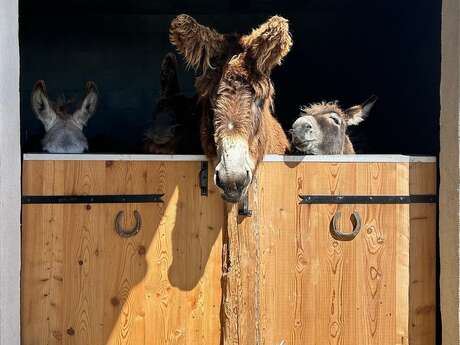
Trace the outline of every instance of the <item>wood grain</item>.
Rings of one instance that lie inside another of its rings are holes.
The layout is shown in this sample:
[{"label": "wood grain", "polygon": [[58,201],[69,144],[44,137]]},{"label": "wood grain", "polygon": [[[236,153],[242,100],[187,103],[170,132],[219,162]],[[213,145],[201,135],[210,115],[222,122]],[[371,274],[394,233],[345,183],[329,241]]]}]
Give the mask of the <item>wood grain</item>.
[{"label": "wood grain", "polygon": [[[411,239],[410,205],[298,205],[298,194],[323,195],[409,195],[410,179],[414,174],[407,163],[358,163],[354,164],[312,163],[287,166],[283,163],[264,163],[259,169],[250,204],[254,216],[238,223],[239,263],[252,262],[247,273],[241,268],[242,285],[246,275],[255,274],[247,287],[257,286],[253,289],[231,292],[245,296],[246,303],[254,307],[237,310],[235,318],[240,321],[238,335],[244,334],[249,344],[278,344],[283,341],[290,345],[329,344],[356,345],[409,344],[409,339],[422,339],[411,332],[409,326],[410,304],[410,278],[413,273],[412,263],[417,266],[416,271],[421,273],[425,270],[411,260],[414,244]],[[343,214],[339,223],[344,232],[351,231],[350,213],[357,211],[361,215],[363,224],[360,234],[351,242],[336,241],[329,232],[332,216],[339,211]],[[252,233],[252,244],[248,243],[247,229],[257,229],[258,237]],[[255,255],[247,248],[258,248],[259,255]],[[434,298],[434,291],[429,291],[426,298]],[[434,320],[420,321],[425,326]],[[255,310],[252,323],[249,316]],[[435,263],[432,257],[425,260]]]},{"label": "wood grain", "polygon": [[[409,343],[412,345],[432,345],[436,344],[436,308],[437,304],[436,297],[436,226],[437,222],[436,217],[436,204],[412,204],[410,207],[410,226],[411,230],[410,237],[411,244],[410,249],[410,276],[409,315],[409,322],[410,336]],[[411,163],[411,194],[435,194],[437,189],[436,172],[436,164],[423,163]]]},{"label": "wood grain", "polygon": [[[32,194],[111,194],[164,193],[165,204],[24,205],[23,213],[22,331],[22,344],[152,344],[216,345],[220,343],[221,262],[221,232],[224,221],[223,202],[212,184],[211,171],[209,197],[201,197],[198,182],[199,162],[164,164],[160,162],[112,162],[108,164],[97,162],[67,162],[29,162],[24,174]],[[125,211],[124,224],[128,228],[134,222],[133,211],[138,210],[142,217],[142,228],[138,235],[127,239],[119,237],[114,230],[114,219],[119,210]],[[53,176],[53,187],[47,186],[48,176]],[[26,176],[40,176],[36,181]]]},{"label": "wood grain", "polygon": [[423,163],[419,162],[417,163],[410,163],[410,192],[412,195],[423,194],[437,194],[437,170],[436,163]]},{"label": "wood grain", "polygon": [[[258,345],[311,345],[323,344],[346,345],[435,345],[435,282],[436,204],[394,205],[299,205],[299,194],[322,195],[393,195],[430,194],[436,191],[436,171],[432,163],[303,163],[264,162],[260,167],[251,188],[249,205],[253,212],[253,217],[239,217],[236,206],[225,207],[209,173],[209,197],[200,196],[198,182],[199,162],[61,161],[25,161],[23,175],[24,193],[30,195],[123,194],[165,193],[165,204],[28,205],[23,206],[23,249],[22,304],[23,344],[97,344],[200,345]],[[341,211],[340,229],[346,233],[352,230],[350,216],[356,210],[362,218],[362,229],[353,241],[337,241],[330,233],[331,218]],[[135,237],[123,240],[114,231],[114,218],[119,210],[125,211],[124,224],[127,228],[133,224],[133,211],[138,210],[143,217],[142,231]]]}]

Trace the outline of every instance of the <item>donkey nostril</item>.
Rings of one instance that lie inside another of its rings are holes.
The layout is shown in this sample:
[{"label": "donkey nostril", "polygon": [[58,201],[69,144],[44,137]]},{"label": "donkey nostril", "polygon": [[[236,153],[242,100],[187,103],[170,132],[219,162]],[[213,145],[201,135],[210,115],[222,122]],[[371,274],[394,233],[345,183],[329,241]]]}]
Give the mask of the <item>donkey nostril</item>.
[{"label": "donkey nostril", "polygon": [[241,193],[244,189],[250,182],[251,179],[250,174],[250,170],[246,171],[246,177],[245,175],[244,179],[240,180],[236,183],[236,187],[238,191],[239,192]]},{"label": "donkey nostril", "polygon": [[222,182],[219,177],[219,173],[217,170],[215,173],[215,182],[216,184],[219,188],[223,189],[223,185]]}]

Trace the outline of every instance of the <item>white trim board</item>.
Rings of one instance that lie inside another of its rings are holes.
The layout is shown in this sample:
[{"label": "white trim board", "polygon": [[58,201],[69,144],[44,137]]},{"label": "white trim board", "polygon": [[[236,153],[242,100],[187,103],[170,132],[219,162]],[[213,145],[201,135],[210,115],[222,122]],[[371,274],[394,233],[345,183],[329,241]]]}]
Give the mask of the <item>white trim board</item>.
[{"label": "white trim board", "polygon": [[[318,162],[369,163],[376,162],[399,163],[420,162],[431,163],[436,162],[436,157],[428,156],[381,155],[335,155],[301,156],[279,155],[265,155],[264,162]],[[208,159],[203,155],[164,155],[120,154],[24,154],[23,159],[27,161],[42,160],[78,160],[101,161],[204,161]]]}]

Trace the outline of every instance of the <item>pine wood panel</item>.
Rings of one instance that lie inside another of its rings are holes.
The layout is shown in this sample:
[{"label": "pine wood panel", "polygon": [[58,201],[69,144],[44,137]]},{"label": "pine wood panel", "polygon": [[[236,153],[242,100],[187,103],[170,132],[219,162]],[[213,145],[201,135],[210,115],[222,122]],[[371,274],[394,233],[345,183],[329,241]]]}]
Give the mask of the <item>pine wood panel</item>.
[{"label": "pine wood panel", "polygon": [[[409,313],[410,345],[432,345],[436,343],[436,245],[437,238],[436,233],[436,204],[411,204],[410,209],[411,239],[410,256],[411,261],[410,268],[410,290]],[[436,168],[436,164],[432,163],[412,163],[410,171],[410,184],[411,194],[435,194],[437,189]]]},{"label": "pine wood panel", "polygon": [[[294,166],[298,177],[303,180],[298,191],[303,194],[320,195],[409,195],[409,180],[408,163],[305,163]],[[264,163],[265,168],[285,173],[287,165],[283,163]],[[294,181],[284,180],[284,183],[291,183]]]},{"label": "pine wood panel", "polygon": [[[63,164],[41,164],[50,175],[54,175],[55,187],[49,189],[46,183],[34,183],[29,186],[40,186],[35,193],[42,191],[59,194],[69,193],[108,194],[106,188],[111,188],[112,193],[143,193],[158,192],[165,193],[163,204],[24,205],[23,210],[22,334],[22,344],[146,344],[150,345],[169,344],[220,344],[221,264],[221,231],[224,219],[223,204],[210,179],[210,197],[201,197],[198,182],[199,162],[166,164],[154,162],[125,162],[106,165],[89,162],[73,164],[82,176],[59,177],[62,170],[71,171]],[[125,226],[131,226],[134,221],[132,214],[135,209],[142,215],[142,229],[135,237],[122,239],[114,232],[114,219],[119,210],[125,210]],[[29,166],[40,173],[40,167]],[[104,185],[102,189],[94,184]]]},{"label": "pine wood panel", "polygon": [[436,344],[436,243],[436,204],[415,204],[410,207],[411,236],[410,259],[411,257],[410,273],[410,306],[409,311],[410,345],[431,345]]},{"label": "pine wood panel", "polygon": [[[250,218],[238,218],[237,256],[240,272],[240,290],[234,289],[231,293],[244,297],[243,308],[238,308],[235,317],[237,339],[245,339],[244,344],[279,344],[283,341],[290,345],[329,344],[356,345],[411,344],[434,345],[434,331],[435,279],[434,239],[436,231],[434,214],[426,215],[436,205],[423,205],[419,212],[430,221],[423,223],[424,231],[414,234],[414,206],[404,205],[298,205],[298,194],[323,195],[409,195],[409,190],[424,194],[434,193],[433,164],[411,167],[405,163],[358,163],[354,164],[312,163],[288,166],[284,163],[264,163],[259,169],[250,197],[250,204],[253,214]],[[362,230],[354,240],[349,242],[337,241],[330,235],[330,222],[337,210],[343,214],[339,224],[344,231],[352,231],[349,217],[353,211],[358,211],[362,218]],[[428,271],[413,258],[419,255],[424,256],[420,261],[429,266]],[[419,284],[418,291],[413,289],[413,278]],[[421,182],[409,183],[412,176]],[[423,278],[423,282],[417,281],[417,276]]]},{"label": "pine wood panel", "polygon": [[410,163],[410,192],[412,195],[423,194],[437,194],[437,168],[436,163],[428,163],[418,162],[416,163]]},{"label": "pine wood panel", "polygon": [[[221,343],[221,327],[223,344],[278,345],[283,341],[288,345],[332,344],[351,345],[398,344],[435,345],[435,247],[436,205],[298,205],[298,194],[323,195],[392,195],[431,194],[436,191],[436,171],[433,163],[293,163],[273,162],[261,164],[250,192],[251,217],[237,217],[237,207],[224,205],[209,175],[210,197],[201,197],[198,184],[199,162],[59,161],[25,161],[23,174],[24,194],[35,195],[127,194],[165,193],[164,204],[26,205],[23,210],[23,259],[22,302],[23,344],[149,344],[212,345]],[[356,209],[364,221],[360,234],[351,242],[336,241],[330,234],[330,220],[337,211],[343,212],[339,227],[351,232],[350,214]],[[132,211],[137,208],[143,216],[143,230],[131,239],[120,239],[113,229],[114,217],[120,208],[126,212],[126,227],[133,222]],[[222,248],[221,229],[225,229]],[[225,303],[221,310],[221,293]]]},{"label": "pine wood panel", "polygon": [[[288,344],[404,344],[398,341],[396,306],[405,297],[396,295],[396,274],[408,267],[408,240],[400,245],[406,256],[397,257],[396,244],[397,229],[408,234],[409,223],[401,223],[398,218],[402,212],[408,213],[408,205],[298,205],[297,194],[356,195],[386,195],[407,193],[407,171],[395,164],[368,164],[364,165],[318,164],[310,170],[310,164],[282,172],[284,178],[280,178],[280,168],[265,164],[260,173],[259,187],[261,211],[261,247],[265,249],[261,259],[263,270],[260,287],[263,298],[261,319],[267,323],[262,337],[265,344],[279,344],[283,339]],[[362,216],[363,228],[357,238],[350,242],[336,241],[330,234],[330,221],[336,211],[342,212],[340,223],[344,231],[351,231],[350,215],[355,209]],[[402,335],[406,341],[408,336],[406,327]],[[398,174],[405,184],[396,182]]]}]

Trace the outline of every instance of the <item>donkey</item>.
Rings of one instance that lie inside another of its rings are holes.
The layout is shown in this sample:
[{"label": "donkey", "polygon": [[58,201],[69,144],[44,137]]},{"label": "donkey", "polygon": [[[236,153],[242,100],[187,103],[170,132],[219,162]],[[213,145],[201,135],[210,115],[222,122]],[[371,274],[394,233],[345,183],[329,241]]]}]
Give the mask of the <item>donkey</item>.
[{"label": "donkey", "polygon": [[294,122],[290,131],[292,138],[292,146],[302,154],[321,155],[346,154],[355,154],[353,145],[347,133],[348,126],[357,125],[363,121],[368,115],[372,107],[377,100],[377,96],[372,96],[362,104],[354,106],[344,110],[339,106],[337,101],[333,102],[328,102],[314,103],[307,106],[301,107],[301,112],[299,118]]},{"label": "donkey", "polygon": [[46,133],[42,141],[42,149],[47,152],[54,153],[81,153],[88,150],[88,142],[83,132],[83,128],[89,119],[95,112],[98,99],[98,91],[95,83],[91,81],[86,83],[86,94],[80,106],[75,107],[74,102],[67,102],[63,99],[53,102],[49,100],[44,81],[40,80],[35,85],[32,92],[31,102],[33,111],[37,117],[44,125]]},{"label": "donkey", "polygon": [[289,149],[289,142],[281,126],[274,116],[274,88],[270,77],[272,69],[281,62],[292,46],[292,42],[287,20],[275,15],[248,35],[232,34],[221,34],[212,29],[200,24],[190,16],[182,14],[173,20],[170,27],[170,41],[184,57],[189,66],[201,71],[195,83],[199,98],[200,112],[200,128],[201,142],[204,152],[210,157],[217,156],[218,161],[214,176],[215,184],[221,189],[224,200],[235,203],[241,200],[246,194],[258,164],[266,153],[283,154]]},{"label": "donkey", "polygon": [[145,151],[149,153],[158,154],[196,153],[200,152],[199,136],[199,127],[195,118],[195,109],[197,101],[196,97],[187,97],[181,93],[177,73],[177,61],[174,53],[167,53],[163,59],[160,72],[160,97],[156,105],[152,116],[153,122],[152,126],[146,131],[145,146]]}]

